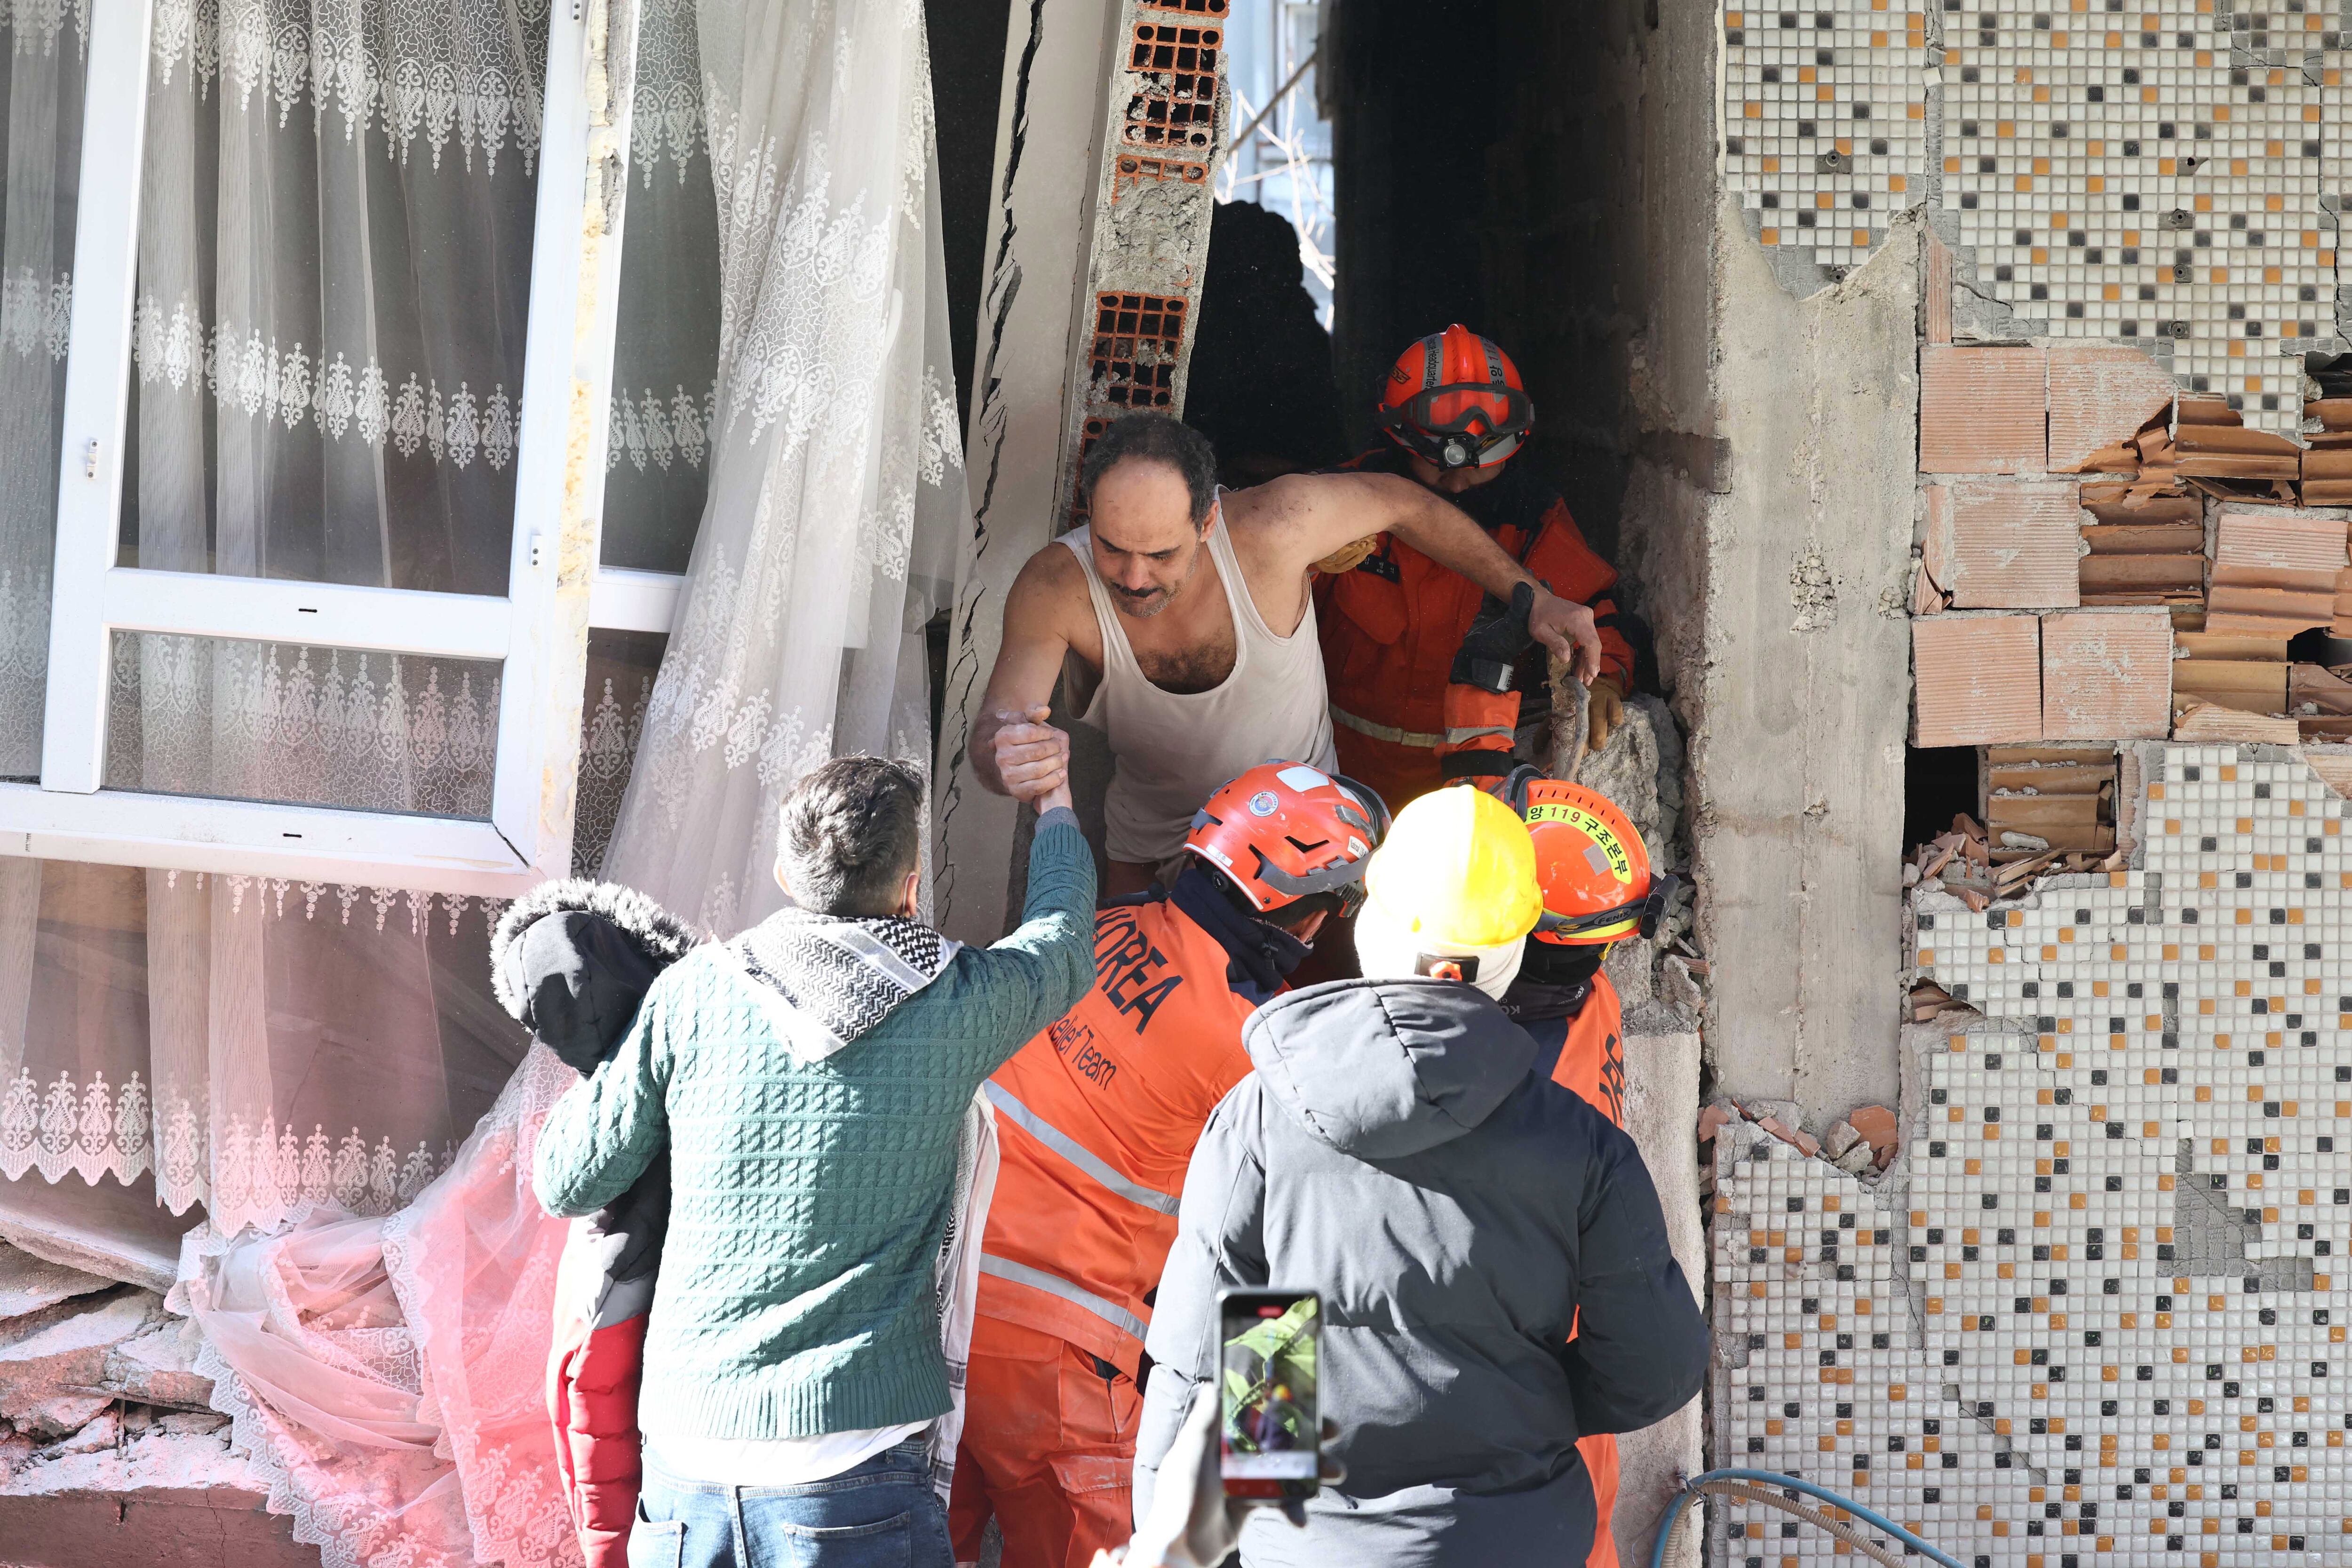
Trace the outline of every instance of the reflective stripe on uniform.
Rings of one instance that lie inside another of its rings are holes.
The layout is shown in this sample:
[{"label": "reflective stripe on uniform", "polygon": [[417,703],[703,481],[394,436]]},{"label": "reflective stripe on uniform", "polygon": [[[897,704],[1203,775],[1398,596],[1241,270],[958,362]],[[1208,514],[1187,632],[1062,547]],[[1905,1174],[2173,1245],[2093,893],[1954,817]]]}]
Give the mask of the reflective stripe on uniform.
[{"label": "reflective stripe on uniform", "polygon": [[1509,740],[1515,737],[1515,729],[1509,726],[1490,726],[1486,727],[1450,727],[1443,738],[1445,744],[1458,747],[1469,742],[1485,737],[1499,737]]},{"label": "reflective stripe on uniform", "polygon": [[1391,743],[1433,750],[1446,742],[1446,737],[1441,734],[1408,731],[1386,725],[1349,713],[1334,705],[1328,708],[1329,716],[1334,722],[1365,735]]},{"label": "reflective stripe on uniform", "polygon": [[1037,1115],[993,1080],[984,1083],[985,1091],[997,1110],[1114,1194],[1159,1213],[1173,1215],[1179,1212],[1180,1198],[1131,1182],[1106,1162]]},{"label": "reflective stripe on uniform", "polygon": [[1067,1301],[1100,1318],[1139,1340],[1145,1338],[1150,1325],[1118,1305],[1059,1277],[1024,1264],[983,1252],[980,1266],[981,1273],[1036,1289]]}]

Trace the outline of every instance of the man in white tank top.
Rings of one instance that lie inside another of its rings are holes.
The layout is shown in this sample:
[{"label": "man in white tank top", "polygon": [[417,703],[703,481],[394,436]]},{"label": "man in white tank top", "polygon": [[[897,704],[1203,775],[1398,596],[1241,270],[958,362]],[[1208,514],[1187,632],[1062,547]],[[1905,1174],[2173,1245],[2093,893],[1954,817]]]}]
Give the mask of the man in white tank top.
[{"label": "man in white tank top", "polygon": [[1504,599],[1523,581],[1537,589],[1529,630],[1589,683],[1598,672],[1601,647],[1590,609],[1551,595],[1444,498],[1399,476],[1349,472],[1286,476],[1244,490],[1218,491],[1213,451],[1201,435],[1165,415],[1133,414],[1111,425],[1090,453],[1082,484],[1091,521],[1034,554],[1007,595],[1002,643],[969,752],[983,786],[1026,800],[1061,784],[1067,769],[1067,740],[1044,723],[1055,682],[1068,668],[1068,701],[1083,721],[1105,731],[1116,762],[1106,805],[1107,897],[1139,891],[1181,847],[1193,811],[1224,781],[1268,759],[1334,764],[1325,679],[1308,584],[1314,562],[1371,533],[1389,532]]}]

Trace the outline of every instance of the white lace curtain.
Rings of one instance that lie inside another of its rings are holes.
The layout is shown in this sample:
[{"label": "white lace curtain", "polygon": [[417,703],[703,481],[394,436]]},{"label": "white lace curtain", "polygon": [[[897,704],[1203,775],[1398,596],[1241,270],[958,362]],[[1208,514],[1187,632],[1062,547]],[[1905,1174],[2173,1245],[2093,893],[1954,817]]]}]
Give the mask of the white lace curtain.
[{"label": "white lace curtain", "polygon": [[88,0],[5,0],[0,8],[7,54],[5,72],[5,185],[0,199],[0,778],[37,777],[48,638],[48,616],[68,326],[70,315],[75,215],[89,25]]},{"label": "white lace curtain", "polygon": [[[782,902],[772,878],[777,804],[806,771],[835,753],[880,752],[928,766],[929,710],[922,626],[951,596],[954,556],[968,523],[937,227],[929,87],[922,11],[915,0],[705,0],[696,7],[721,284],[708,490],[680,615],[646,713],[640,749],[604,869],[720,933],[748,926]],[[639,227],[633,205],[628,242],[633,256],[681,239]]]},{"label": "white lace curtain", "polygon": [[[498,595],[506,591],[547,27],[546,0],[158,0],[151,58],[122,562],[148,568]],[[488,994],[484,942],[497,910],[479,900],[367,887],[0,861],[0,1178],[152,1180],[171,1213],[203,1205],[221,1229],[274,1228],[317,1202],[383,1215],[416,1196],[514,1070],[523,1042]],[[148,634],[118,637],[112,664],[107,784],[152,791],[487,816],[500,682],[498,664]],[[72,161],[80,119],[78,20],[23,5],[14,18],[5,234],[11,300],[67,287],[41,255],[70,257]],[[55,508],[57,365],[0,335],[0,530],[26,547],[0,560],[46,562]],[[37,772],[38,668],[0,655],[0,734],[31,734],[17,773]],[[0,588],[5,626],[47,630],[45,570]]]}]

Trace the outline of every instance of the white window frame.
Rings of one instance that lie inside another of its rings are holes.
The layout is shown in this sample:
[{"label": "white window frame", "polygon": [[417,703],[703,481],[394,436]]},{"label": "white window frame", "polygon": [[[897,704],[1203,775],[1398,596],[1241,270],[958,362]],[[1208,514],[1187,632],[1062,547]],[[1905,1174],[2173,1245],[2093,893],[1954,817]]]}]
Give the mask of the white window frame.
[{"label": "white window frame", "polygon": [[[386,885],[482,897],[510,897],[546,877],[568,876],[578,731],[572,694],[584,683],[584,626],[594,567],[564,569],[567,479],[575,479],[568,560],[593,562],[599,541],[621,247],[618,197],[627,182],[604,174],[628,145],[625,102],[593,125],[586,96],[589,19],[583,0],[551,5],[508,593],[504,598],[126,568],[116,564],[129,387],[152,0],[93,0],[89,40],[40,783],[0,784],[0,853],[152,868]],[[112,636],[118,629],[276,641],[502,662],[490,818],[481,821],[101,789]],[[625,619],[667,629],[657,590],[622,586]],[[583,219],[608,190],[614,203],[601,239],[590,240]],[[567,472],[567,426],[575,410],[591,426]]]}]

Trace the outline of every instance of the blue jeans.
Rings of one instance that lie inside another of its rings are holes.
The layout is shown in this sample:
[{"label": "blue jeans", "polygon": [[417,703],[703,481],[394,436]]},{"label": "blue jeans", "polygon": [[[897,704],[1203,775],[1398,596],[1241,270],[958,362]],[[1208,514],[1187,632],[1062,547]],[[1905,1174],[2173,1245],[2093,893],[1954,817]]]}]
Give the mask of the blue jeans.
[{"label": "blue jeans", "polygon": [[627,1551],[628,1568],[953,1568],[944,1510],[931,1485],[925,1443],[917,1439],[891,1448],[856,1468],[819,1482],[788,1487],[740,1487],[680,1479],[647,1464]]}]

